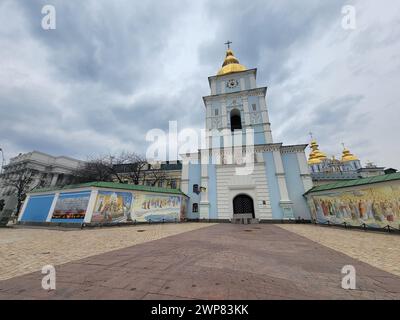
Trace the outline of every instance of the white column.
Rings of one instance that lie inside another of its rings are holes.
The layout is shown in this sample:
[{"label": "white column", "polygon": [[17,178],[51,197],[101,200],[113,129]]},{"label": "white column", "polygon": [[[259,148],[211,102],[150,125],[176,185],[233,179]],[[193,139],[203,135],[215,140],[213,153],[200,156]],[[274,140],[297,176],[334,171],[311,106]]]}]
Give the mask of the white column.
[{"label": "white column", "polygon": [[281,202],[290,202],[289,196],[286,183],[285,177],[285,173],[282,160],[281,155],[279,151],[273,151],[273,155],[276,169],[276,176],[277,176]]},{"label": "white column", "polygon": [[298,163],[299,165],[301,178],[303,183],[304,189],[305,192],[312,188],[314,186],[313,185],[307,162],[306,157],[304,152],[298,152],[297,155]]},{"label": "white column", "polygon": [[50,185],[51,187],[55,186],[58,178],[58,173],[54,173],[52,177]]},{"label": "white column", "polygon": [[266,143],[273,143],[272,134],[270,126],[270,122],[267,108],[266,104],[266,100],[264,96],[259,96],[259,104],[261,112],[263,124],[264,134]]},{"label": "white column", "polygon": [[21,220],[26,208],[31,196],[29,195],[27,195],[26,199],[25,199],[21,210],[18,217],[18,221],[22,221]]},{"label": "white column", "polygon": [[209,190],[208,185],[208,161],[203,160],[209,157],[203,154],[206,152],[209,153],[209,150],[202,150],[203,156],[202,154],[201,169],[201,177],[200,188],[205,188],[205,191],[201,192],[200,195],[200,199],[199,218],[202,219],[209,219],[209,209],[210,205],[208,199],[208,194]]},{"label": "white column", "polygon": [[221,94],[224,94],[225,92],[225,84],[226,86],[225,81],[222,81],[220,82]]},{"label": "white column", "polygon": [[245,124],[245,126],[249,126],[251,124],[250,121],[249,106],[248,101],[248,97],[243,97],[242,99],[244,112]]},{"label": "white column", "polygon": [[60,194],[61,193],[57,192],[54,197],[50,208],[48,214],[47,219],[46,217],[46,222],[51,222],[52,217],[54,210],[56,206],[56,204]]},{"label": "white column", "polygon": [[210,102],[206,102],[206,129],[211,129],[212,125],[212,119],[214,115],[212,113],[212,104]]},{"label": "white column", "polygon": [[245,80],[242,76],[242,78],[240,78],[240,87],[241,91],[242,91],[246,90],[245,85]]},{"label": "white column", "polygon": [[181,191],[186,194],[188,193],[189,189],[189,159],[188,159],[185,157],[182,161],[182,165],[181,184]]},{"label": "white column", "polygon": [[217,80],[213,79],[211,81],[211,95],[215,95],[216,93],[216,81]]},{"label": "white column", "polygon": [[280,195],[280,206],[282,209],[283,215],[283,219],[294,218],[293,208],[293,204],[290,199],[287,187],[282,159],[280,151],[273,151],[274,160],[276,168],[276,173]]},{"label": "white column", "polygon": [[39,185],[40,183],[40,177],[36,177],[34,180],[33,184],[31,185],[34,187]]},{"label": "white column", "polygon": [[98,193],[98,192],[97,188],[96,190],[92,190],[91,193],[86,211],[85,217],[84,219],[84,223],[90,223],[92,218],[93,212],[95,208],[95,205]]},{"label": "white column", "polygon": [[256,88],[256,81],[255,74],[252,74],[250,77],[250,84],[251,88],[249,89],[253,89]]},{"label": "white column", "polygon": [[[207,145],[204,147],[209,148],[213,148],[213,140],[214,134],[213,133],[218,133],[218,129],[215,129],[211,130],[206,130],[205,135],[206,133],[206,137]],[[217,137],[218,135],[219,134],[215,134]]]},{"label": "white column", "polygon": [[227,128],[227,115],[226,100],[224,99],[222,100],[221,101],[221,107],[222,123],[222,128]]},{"label": "white column", "polygon": [[266,101],[265,97],[262,95],[260,95],[259,98],[259,105],[260,109],[262,112],[262,118],[263,122],[268,123],[269,123],[269,118],[267,110]]}]

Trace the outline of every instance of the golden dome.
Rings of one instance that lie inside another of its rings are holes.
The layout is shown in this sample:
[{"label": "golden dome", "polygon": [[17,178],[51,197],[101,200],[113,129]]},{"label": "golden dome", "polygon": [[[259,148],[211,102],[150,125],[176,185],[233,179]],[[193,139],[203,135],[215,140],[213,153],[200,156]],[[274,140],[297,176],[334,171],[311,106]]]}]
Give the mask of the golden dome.
[{"label": "golden dome", "polygon": [[217,75],[224,75],[232,73],[239,72],[247,70],[247,68],[239,63],[238,59],[235,57],[232,50],[228,48],[226,52],[226,56],[221,69],[219,70]]},{"label": "golden dome", "polygon": [[341,161],[344,162],[351,161],[355,161],[360,160],[355,156],[346,148],[345,147],[342,153],[342,156]]},{"label": "golden dome", "polygon": [[327,156],[317,148],[319,147],[315,140],[314,140],[310,142],[310,147],[312,150],[309,156],[308,163],[309,164],[318,164],[322,162],[322,160],[328,159],[327,158]]}]

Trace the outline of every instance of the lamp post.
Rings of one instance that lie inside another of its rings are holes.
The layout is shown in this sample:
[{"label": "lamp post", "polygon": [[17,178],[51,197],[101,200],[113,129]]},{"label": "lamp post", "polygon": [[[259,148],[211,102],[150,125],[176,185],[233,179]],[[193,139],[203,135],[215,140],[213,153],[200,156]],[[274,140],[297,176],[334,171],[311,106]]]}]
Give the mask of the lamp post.
[{"label": "lamp post", "polygon": [[0,148],[0,151],[2,155],[2,159],[1,163],[0,174],[4,173],[3,172],[3,167],[5,162],[4,153],[2,148]]}]

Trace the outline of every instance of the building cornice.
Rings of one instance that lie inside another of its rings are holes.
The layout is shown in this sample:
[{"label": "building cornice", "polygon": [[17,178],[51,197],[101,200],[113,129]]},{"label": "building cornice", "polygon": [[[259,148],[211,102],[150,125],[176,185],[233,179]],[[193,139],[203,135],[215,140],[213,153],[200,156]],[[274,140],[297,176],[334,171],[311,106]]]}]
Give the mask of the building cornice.
[{"label": "building cornice", "polygon": [[210,76],[208,78],[210,85],[211,83],[211,81],[215,79],[227,79],[232,78],[233,75],[240,74],[242,75],[254,73],[256,77],[257,73],[257,68],[253,68],[251,69],[250,69],[233,73],[226,74],[222,75],[218,75]]},{"label": "building cornice", "polygon": [[207,102],[210,102],[219,100],[225,98],[245,98],[249,96],[263,96],[265,97],[267,91],[267,87],[260,87],[258,88],[250,89],[241,91],[226,93],[214,95],[206,96],[203,97],[204,104],[206,105]]},{"label": "building cornice", "polygon": [[[261,144],[252,146],[254,149],[254,153],[272,152],[291,153],[302,153],[309,144],[289,145],[283,145],[283,143],[273,143],[271,144]],[[202,152],[208,152],[210,156],[220,153],[221,155],[224,154],[228,155],[232,154],[241,147],[221,147],[219,148],[213,148],[201,149],[197,152],[188,154],[181,154],[180,157],[192,160],[200,158]],[[246,148],[252,148],[248,146],[242,146],[242,152],[246,152]]]},{"label": "building cornice", "polygon": [[53,160],[54,161],[56,161],[58,159],[64,159],[79,163],[85,163],[83,162],[85,161],[66,156],[54,156],[40,151],[34,150],[32,151],[27,153],[21,154],[17,156],[10,159],[10,164],[14,162],[18,162],[26,160],[31,161],[33,160],[32,157],[35,154],[41,155]]},{"label": "building cornice", "polygon": [[284,153],[294,153],[303,152],[306,148],[309,145],[307,144],[301,144],[297,145],[290,145],[282,146],[281,152]]}]

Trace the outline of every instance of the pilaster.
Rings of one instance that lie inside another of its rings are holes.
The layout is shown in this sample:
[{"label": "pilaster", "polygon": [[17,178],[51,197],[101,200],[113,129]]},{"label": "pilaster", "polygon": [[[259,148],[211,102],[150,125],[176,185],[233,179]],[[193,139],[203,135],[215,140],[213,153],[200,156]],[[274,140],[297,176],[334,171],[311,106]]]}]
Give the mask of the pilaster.
[{"label": "pilaster", "polygon": [[244,113],[245,122],[245,126],[249,126],[250,124],[249,106],[248,101],[248,97],[246,96],[242,98],[243,107]]},{"label": "pilaster", "polygon": [[57,192],[54,197],[50,208],[48,214],[47,219],[46,217],[46,222],[51,222],[51,219],[57,202],[60,194],[61,193]]},{"label": "pilaster", "polygon": [[306,158],[304,152],[300,153],[299,151],[297,154],[297,158],[300,170],[300,174],[304,188],[304,193],[313,187],[313,185]]},{"label": "pilaster", "polygon": [[244,77],[241,77],[240,80],[240,88],[242,91],[246,89],[245,86],[245,81]]},{"label": "pilaster", "polygon": [[275,164],[278,187],[279,188],[280,200],[279,204],[282,209],[283,214],[283,218],[294,218],[293,211],[293,204],[290,199],[287,187],[284,168],[280,151],[273,151],[273,155]]},{"label": "pilaster", "polygon": [[[209,189],[208,184],[209,177],[208,176],[208,162],[209,161],[205,162],[201,161],[201,175],[200,192],[201,190],[200,197],[200,204],[199,213],[200,219],[209,219],[209,214],[210,204],[208,198]],[[209,152],[208,150],[204,150],[201,152]]]},{"label": "pilaster", "polygon": [[226,103],[227,105],[226,99],[222,99],[221,102],[221,107],[222,123],[222,128],[227,128],[227,112]]},{"label": "pilaster", "polygon": [[18,221],[22,221],[21,220],[24,214],[26,208],[31,196],[29,194],[24,201],[23,205],[18,217]]},{"label": "pilaster", "polygon": [[[92,219],[93,212],[95,208],[95,205],[98,193],[98,190],[96,189],[91,191],[91,194],[89,199],[87,208],[84,220],[84,223],[90,223]],[[134,202],[135,201],[132,201],[132,205]]]}]

